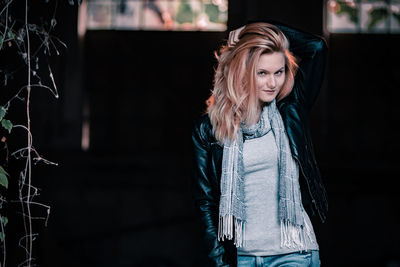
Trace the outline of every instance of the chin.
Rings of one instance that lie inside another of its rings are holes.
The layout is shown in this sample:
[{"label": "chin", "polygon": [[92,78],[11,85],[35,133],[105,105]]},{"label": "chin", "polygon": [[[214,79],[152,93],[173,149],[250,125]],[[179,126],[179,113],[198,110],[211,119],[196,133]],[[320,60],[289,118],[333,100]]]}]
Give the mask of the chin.
[{"label": "chin", "polygon": [[271,96],[265,97],[260,98],[260,101],[264,103],[268,103],[273,101],[276,97],[276,94],[275,96]]}]

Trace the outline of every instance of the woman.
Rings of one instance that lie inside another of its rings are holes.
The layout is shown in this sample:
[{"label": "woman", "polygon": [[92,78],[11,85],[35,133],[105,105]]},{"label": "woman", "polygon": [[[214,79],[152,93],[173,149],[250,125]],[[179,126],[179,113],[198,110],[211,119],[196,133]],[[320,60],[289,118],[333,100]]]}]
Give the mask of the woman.
[{"label": "woman", "polygon": [[319,266],[319,248],[309,216],[318,213],[321,220],[325,221],[328,206],[326,194],[315,159],[308,127],[308,114],[316,98],[322,82],[326,56],[326,44],[321,38],[277,23],[251,23],[232,32],[228,41],[220,50],[212,95],[208,101],[209,106],[206,114],[196,120],[192,137],[194,146],[194,161],[193,190],[196,209],[199,215],[207,256],[207,266]]}]

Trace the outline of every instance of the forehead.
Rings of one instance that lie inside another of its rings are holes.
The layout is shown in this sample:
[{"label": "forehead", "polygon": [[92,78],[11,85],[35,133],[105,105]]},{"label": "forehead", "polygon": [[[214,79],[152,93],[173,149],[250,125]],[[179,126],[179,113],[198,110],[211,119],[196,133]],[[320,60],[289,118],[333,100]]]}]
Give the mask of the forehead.
[{"label": "forehead", "polygon": [[262,54],[259,59],[257,65],[257,69],[262,69],[274,71],[279,69],[285,66],[285,60],[284,53],[282,52],[273,52],[275,53]]}]

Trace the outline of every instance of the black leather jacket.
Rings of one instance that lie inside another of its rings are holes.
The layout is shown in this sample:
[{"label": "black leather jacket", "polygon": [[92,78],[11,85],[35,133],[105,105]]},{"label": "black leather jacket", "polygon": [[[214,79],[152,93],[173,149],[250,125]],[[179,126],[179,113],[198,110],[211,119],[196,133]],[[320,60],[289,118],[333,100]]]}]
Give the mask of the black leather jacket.
[{"label": "black leather jacket", "polygon": [[[301,169],[300,184],[303,205],[309,215],[318,214],[321,220],[325,221],[328,208],[327,196],[315,158],[309,128],[308,114],[316,98],[323,79],[323,75],[326,61],[327,49],[326,43],[322,38],[279,24],[273,23],[278,26],[289,40],[290,44],[290,49],[296,57],[300,58],[299,70],[296,76],[293,91],[286,97],[276,104],[283,119],[290,142],[292,154],[299,164]],[[195,120],[192,136],[194,148],[193,198],[205,243],[206,261],[203,266],[237,266],[236,248],[230,240],[218,242],[217,237],[218,213],[220,194],[220,184],[223,148],[219,144],[213,135],[212,128],[208,115],[206,114]]]}]

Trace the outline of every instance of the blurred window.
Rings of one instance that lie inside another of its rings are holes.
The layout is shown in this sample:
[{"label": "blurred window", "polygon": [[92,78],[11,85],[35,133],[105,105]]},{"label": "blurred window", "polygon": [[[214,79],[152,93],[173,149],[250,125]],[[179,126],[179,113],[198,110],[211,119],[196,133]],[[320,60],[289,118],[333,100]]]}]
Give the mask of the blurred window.
[{"label": "blurred window", "polygon": [[336,33],[381,33],[386,34],[391,33],[396,34],[400,33],[400,0],[342,0],[338,1],[334,0],[328,0],[327,5],[327,27],[329,32]]},{"label": "blurred window", "polygon": [[228,11],[228,0],[126,0],[86,0],[87,5],[86,14],[86,29],[91,30],[102,30],[106,29],[125,30],[155,30],[162,31],[166,30],[183,31],[226,31],[226,27]]}]

